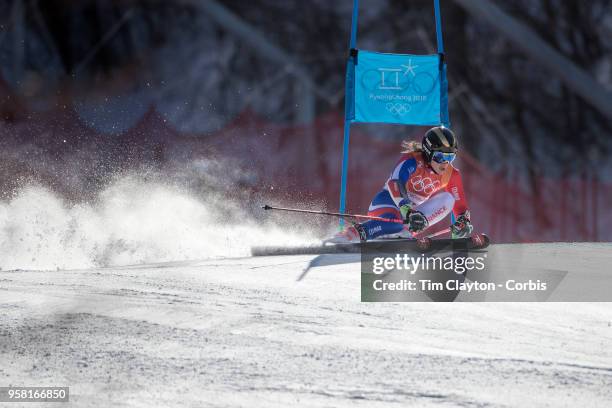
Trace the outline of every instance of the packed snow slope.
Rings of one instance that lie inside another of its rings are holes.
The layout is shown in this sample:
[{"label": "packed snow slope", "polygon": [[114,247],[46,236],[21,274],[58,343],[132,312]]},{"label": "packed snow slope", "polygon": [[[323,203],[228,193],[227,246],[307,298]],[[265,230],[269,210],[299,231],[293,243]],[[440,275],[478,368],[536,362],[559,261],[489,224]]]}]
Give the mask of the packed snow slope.
[{"label": "packed snow slope", "polygon": [[[359,264],[355,255],[334,255],[319,261],[302,277],[314,256],[216,259],[119,267],[42,271],[24,270],[0,270],[0,386],[70,386],[70,407],[128,407],[177,406],[210,407],[285,407],[289,406],[332,407],[446,406],[519,407],[571,406],[610,407],[612,399],[612,303],[361,303]],[[490,251],[515,260],[519,257],[523,268],[563,268],[571,275],[609,266],[610,244],[534,244],[492,246]]]}]

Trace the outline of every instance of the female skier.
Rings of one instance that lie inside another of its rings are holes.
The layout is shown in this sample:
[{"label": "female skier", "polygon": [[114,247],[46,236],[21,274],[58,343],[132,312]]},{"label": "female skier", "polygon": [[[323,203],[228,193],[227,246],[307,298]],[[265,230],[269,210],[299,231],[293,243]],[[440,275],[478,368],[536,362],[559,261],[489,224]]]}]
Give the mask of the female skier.
[{"label": "female skier", "polygon": [[351,226],[336,235],[330,241],[336,243],[344,243],[364,241],[385,235],[401,233],[405,228],[412,233],[417,233],[442,220],[453,210],[455,221],[451,228],[451,238],[462,238],[470,236],[473,229],[459,171],[450,164],[456,157],[458,146],[456,135],[449,129],[441,126],[432,128],[426,132],[421,143],[415,142],[402,142],[402,156],[387,181],[382,191],[375,196],[370,205],[367,215],[403,221],[403,223],[372,220]]}]

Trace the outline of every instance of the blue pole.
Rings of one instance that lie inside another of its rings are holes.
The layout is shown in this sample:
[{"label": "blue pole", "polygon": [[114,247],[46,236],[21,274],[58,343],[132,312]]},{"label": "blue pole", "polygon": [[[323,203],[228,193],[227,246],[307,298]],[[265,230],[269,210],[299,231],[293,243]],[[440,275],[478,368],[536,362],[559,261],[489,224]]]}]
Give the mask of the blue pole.
[{"label": "blue pole", "polygon": [[444,54],[444,50],[442,34],[442,28],[440,8],[439,0],[434,0],[435,19],[436,25],[436,31],[437,43],[438,53],[440,54]]},{"label": "blue pole", "polygon": [[359,9],[359,0],[354,0],[352,18],[351,34],[350,41],[350,48],[356,48],[357,38],[358,13]]},{"label": "blue pole", "polygon": [[[348,162],[348,155],[350,136],[350,120],[345,120],[344,125],[343,153],[341,179],[340,203],[339,210],[340,213],[344,213],[346,204],[346,186],[347,182]],[[340,229],[343,229],[344,225],[344,218],[340,218],[339,223]]]},{"label": "blue pole", "polygon": [[440,5],[440,0],[434,0],[435,21],[436,27],[436,33],[438,53],[440,62],[439,66],[441,83],[441,113],[440,122],[445,126],[450,128],[450,120],[448,108],[448,86],[446,76],[446,67],[444,61],[444,51],[441,16]]},{"label": "blue pole", "polygon": [[[343,148],[343,152],[341,176],[340,202],[339,209],[339,213],[344,213],[346,205],[346,191],[349,153],[350,131],[351,122],[347,113],[349,110],[347,105],[353,102],[350,98],[354,97],[348,93],[345,85],[345,118],[344,127]],[[359,6],[359,0],[354,0],[353,5],[352,21],[351,28],[349,48],[354,49],[356,48],[357,40],[357,30]],[[341,230],[344,226],[344,219],[340,217],[339,224]],[[354,64],[354,58],[356,57],[351,56],[352,61],[348,62]],[[347,65],[347,70],[350,68]]]}]

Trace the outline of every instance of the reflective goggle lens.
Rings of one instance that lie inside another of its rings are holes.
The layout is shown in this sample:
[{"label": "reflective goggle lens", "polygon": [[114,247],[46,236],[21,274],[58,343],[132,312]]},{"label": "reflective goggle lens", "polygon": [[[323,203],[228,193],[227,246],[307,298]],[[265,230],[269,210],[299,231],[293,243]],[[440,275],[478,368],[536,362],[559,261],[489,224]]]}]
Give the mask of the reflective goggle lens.
[{"label": "reflective goggle lens", "polygon": [[438,163],[442,163],[451,162],[455,159],[456,155],[456,153],[449,153],[441,152],[437,151],[439,152],[434,152],[433,157],[432,155],[433,160],[437,162]]}]

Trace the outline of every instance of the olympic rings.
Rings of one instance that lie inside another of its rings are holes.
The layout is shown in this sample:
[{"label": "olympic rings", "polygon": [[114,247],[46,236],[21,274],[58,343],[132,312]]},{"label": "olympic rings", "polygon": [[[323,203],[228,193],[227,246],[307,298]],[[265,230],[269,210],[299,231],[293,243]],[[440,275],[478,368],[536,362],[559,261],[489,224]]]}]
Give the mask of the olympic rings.
[{"label": "olympic rings", "polygon": [[386,106],[387,111],[394,115],[401,116],[405,115],[406,114],[411,110],[411,106],[409,104],[397,103],[387,103]]},{"label": "olympic rings", "polygon": [[414,191],[418,192],[422,192],[428,196],[432,194],[436,189],[436,188],[440,186],[440,180],[433,180],[428,177],[423,178],[422,176],[418,175],[410,179]]}]

